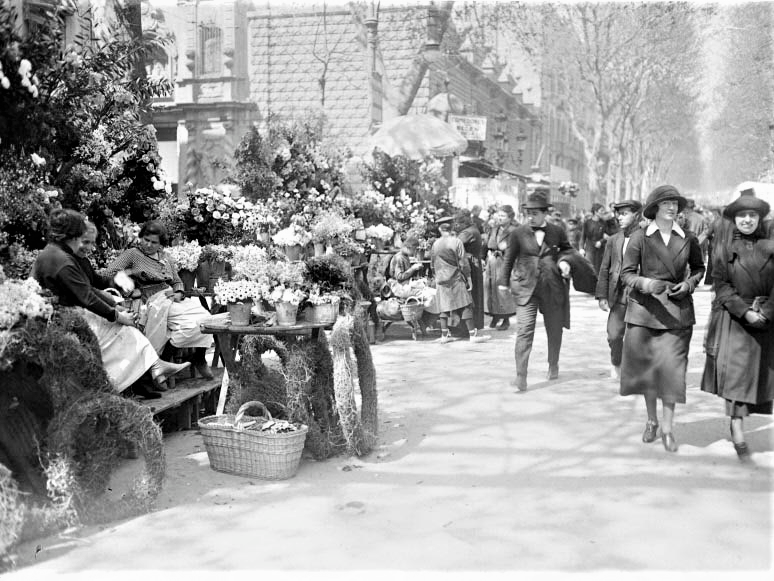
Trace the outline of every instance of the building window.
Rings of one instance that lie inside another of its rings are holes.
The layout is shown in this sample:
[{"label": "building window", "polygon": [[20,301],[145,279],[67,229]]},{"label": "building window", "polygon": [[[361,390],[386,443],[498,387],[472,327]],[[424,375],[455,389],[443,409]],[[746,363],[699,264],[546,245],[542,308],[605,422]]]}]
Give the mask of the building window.
[{"label": "building window", "polygon": [[200,25],[200,51],[201,57],[199,60],[201,67],[199,73],[203,75],[219,75],[221,72],[221,53],[222,33],[221,29],[213,25]]}]

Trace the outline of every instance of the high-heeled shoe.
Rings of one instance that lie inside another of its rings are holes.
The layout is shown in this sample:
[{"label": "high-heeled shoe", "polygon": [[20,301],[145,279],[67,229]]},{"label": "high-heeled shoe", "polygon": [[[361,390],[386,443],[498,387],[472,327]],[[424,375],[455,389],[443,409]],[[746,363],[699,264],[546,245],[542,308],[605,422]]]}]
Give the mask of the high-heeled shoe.
[{"label": "high-heeled shoe", "polygon": [[666,451],[671,452],[675,452],[678,450],[678,446],[672,433],[671,432],[667,433],[662,433],[662,442],[664,447]]},{"label": "high-heeled shoe", "polygon": [[645,429],[642,437],[642,441],[646,443],[650,443],[654,442],[657,438],[659,425],[657,421],[649,419],[646,423]]},{"label": "high-heeled shoe", "polygon": [[733,441],[733,445],[739,459],[739,460],[744,462],[749,460],[751,456],[750,450],[746,442],[737,443]]},{"label": "high-heeled shoe", "polygon": [[158,383],[161,384],[165,382],[167,378],[178,373],[187,368],[192,364],[188,362],[177,364],[158,359],[150,368],[152,378]]}]

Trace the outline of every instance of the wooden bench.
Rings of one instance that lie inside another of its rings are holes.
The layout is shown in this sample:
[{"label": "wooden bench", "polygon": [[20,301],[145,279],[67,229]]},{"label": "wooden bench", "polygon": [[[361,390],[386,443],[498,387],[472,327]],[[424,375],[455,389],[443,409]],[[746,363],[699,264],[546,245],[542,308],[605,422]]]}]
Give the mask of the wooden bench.
[{"label": "wooden bench", "polygon": [[162,398],[150,400],[138,400],[138,403],[149,407],[161,424],[164,431],[184,430],[195,428],[202,414],[210,415],[215,414],[223,372],[223,368],[212,368],[214,379],[199,378],[178,380],[175,388],[162,393]]}]

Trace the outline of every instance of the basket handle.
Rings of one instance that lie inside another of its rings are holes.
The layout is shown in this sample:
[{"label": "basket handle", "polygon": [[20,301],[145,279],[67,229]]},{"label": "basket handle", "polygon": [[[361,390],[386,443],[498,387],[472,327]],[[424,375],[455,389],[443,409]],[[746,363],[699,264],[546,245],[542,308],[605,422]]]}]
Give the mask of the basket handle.
[{"label": "basket handle", "polygon": [[420,303],[419,299],[417,297],[411,296],[405,300],[405,304],[406,306],[419,305]]},{"label": "basket handle", "polygon": [[243,404],[239,409],[236,414],[234,422],[235,426],[239,424],[242,418],[249,409],[255,408],[259,408],[262,412],[262,416],[267,418],[269,420],[273,419],[269,411],[263,403],[259,401],[250,401]]}]

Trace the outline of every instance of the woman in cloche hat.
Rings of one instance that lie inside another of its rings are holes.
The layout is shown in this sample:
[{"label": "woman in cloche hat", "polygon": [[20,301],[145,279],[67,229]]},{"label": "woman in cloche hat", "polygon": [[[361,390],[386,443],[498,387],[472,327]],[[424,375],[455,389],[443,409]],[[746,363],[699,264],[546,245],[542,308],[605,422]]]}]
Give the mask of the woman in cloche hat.
[{"label": "woman in cloche hat", "polygon": [[733,445],[740,460],[745,461],[750,458],[750,451],[744,438],[742,419],[752,413],[771,414],[774,397],[774,326],[774,241],[766,238],[763,221],[770,211],[769,204],[755,196],[753,190],[746,190],[724,210],[720,236],[716,236],[713,251],[713,283],[715,292],[705,344],[706,357],[701,389],[724,398],[726,414],[730,417],[730,428]]},{"label": "woman in cloche hat", "polygon": [[677,214],[685,207],[686,201],[674,186],[664,185],[656,188],[649,195],[643,208],[643,215],[653,221],[648,226],[632,232],[623,260],[621,279],[630,289],[625,317],[626,329],[624,336],[620,390],[621,395],[640,394],[644,396],[648,416],[642,439],[647,443],[655,441],[658,436],[659,426],[656,403],[661,399],[662,409],[661,437],[664,448],[671,453],[678,449],[672,432],[675,403],[685,403],[688,353],[695,317],[691,294],[705,273],[701,249],[695,235],[680,228],[676,221]]}]

